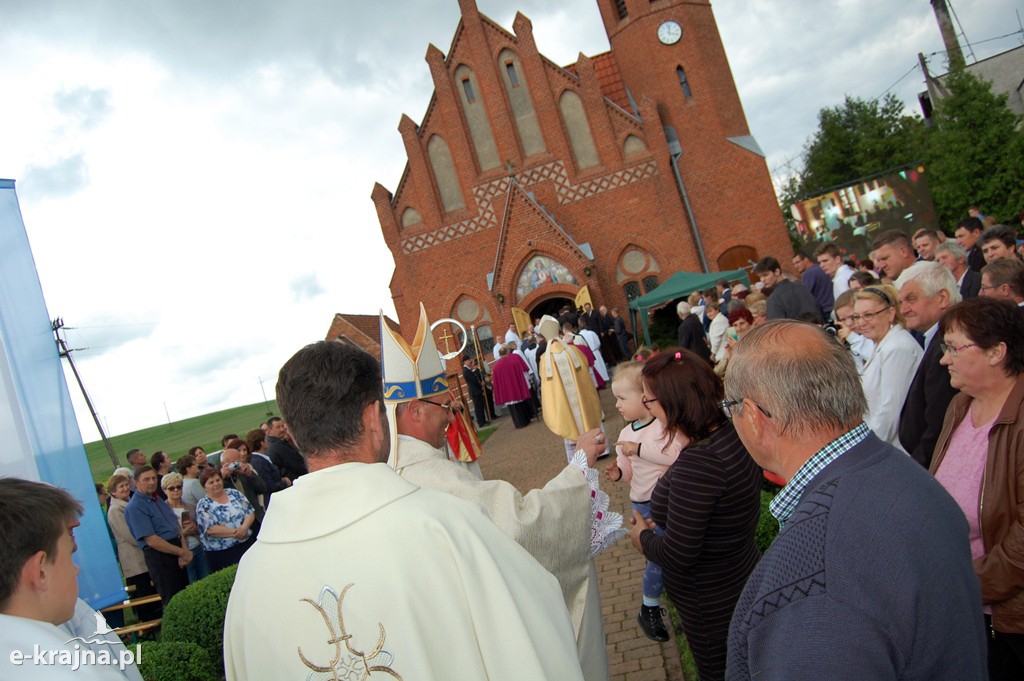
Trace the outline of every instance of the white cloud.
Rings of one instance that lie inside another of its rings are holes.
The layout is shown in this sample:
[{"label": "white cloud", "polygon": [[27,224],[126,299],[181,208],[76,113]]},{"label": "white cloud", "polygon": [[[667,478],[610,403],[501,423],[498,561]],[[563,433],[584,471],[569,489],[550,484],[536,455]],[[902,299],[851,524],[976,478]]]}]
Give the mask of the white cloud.
[{"label": "white cloud", "polygon": [[[301,345],[322,338],[335,312],[394,314],[388,287],[394,264],[380,233],[370,194],[375,180],[395,190],[406,159],[397,124],[403,113],[421,121],[433,87],[424,57],[428,43],[448,51],[459,17],[457,0],[358,3],[327,0],[213,2],[16,0],[5,4],[0,30],[0,176],[17,179],[22,209],[51,316],[62,315],[90,350],[79,353],[80,368],[99,410],[116,433],[164,421],[164,403],[174,419],[262,399],[261,376],[271,397],[279,366]],[[928,3],[892,3],[885,0],[715,2],[715,12],[751,127],[774,166],[798,153],[821,107],[841,102],[843,94],[876,97],[915,62],[917,54],[942,48]],[[609,49],[595,0],[478,0],[480,10],[510,30],[517,9],[531,19],[540,51],[561,65]],[[957,7],[971,39],[991,37],[1016,24],[1011,0],[959,0]],[[894,90],[912,108],[921,77],[915,73]],[[95,437],[81,399],[74,397],[86,439]]]}]

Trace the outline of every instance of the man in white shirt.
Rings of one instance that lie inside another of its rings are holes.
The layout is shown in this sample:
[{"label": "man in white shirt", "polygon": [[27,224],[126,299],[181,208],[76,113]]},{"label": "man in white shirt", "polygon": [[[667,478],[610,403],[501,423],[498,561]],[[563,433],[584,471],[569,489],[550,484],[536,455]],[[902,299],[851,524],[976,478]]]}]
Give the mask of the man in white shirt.
[{"label": "man in white shirt", "polygon": [[[71,556],[78,549],[73,534],[83,510],[81,504],[65,491],[47,484],[14,478],[2,478],[0,482],[0,641],[0,679],[20,679],[122,681],[126,678],[114,667],[98,663],[95,655],[90,659],[83,652],[94,652],[90,647],[74,640],[60,625],[72,619],[78,599],[78,569]],[[38,651],[44,660],[40,665]]]},{"label": "man in white shirt", "polygon": [[824,243],[815,250],[816,260],[823,271],[832,279],[834,300],[838,299],[841,294],[850,289],[849,281],[855,271],[843,262],[839,248],[834,243]]}]

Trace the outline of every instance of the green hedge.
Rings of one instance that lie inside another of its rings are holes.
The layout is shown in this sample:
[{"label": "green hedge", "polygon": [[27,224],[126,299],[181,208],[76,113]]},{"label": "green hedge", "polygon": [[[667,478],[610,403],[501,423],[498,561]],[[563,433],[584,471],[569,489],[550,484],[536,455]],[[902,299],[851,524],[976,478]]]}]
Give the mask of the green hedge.
[{"label": "green hedge", "polygon": [[769,504],[774,497],[776,492],[772,492],[761,490],[761,513],[756,531],[755,540],[758,548],[763,555],[767,550],[778,534],[779,530],[778,522],[771,514],[769,510]]},{"label": "green hedge", "polygon": [[176,642],[191,643],[208,651],[215,658],[214,662],[219,676],[223,676],[223,634],[227,602],[236,574],[237,566],[231,566],[196,582],[177,594],[164,609],[161,630],[161,642]]},{"label": "green hedge", "polygon": [[145,681],[217,681],[221,676],[210,652],[195,643],[163,641],[148,641],[141,644],[141,661],[137,666]]}]

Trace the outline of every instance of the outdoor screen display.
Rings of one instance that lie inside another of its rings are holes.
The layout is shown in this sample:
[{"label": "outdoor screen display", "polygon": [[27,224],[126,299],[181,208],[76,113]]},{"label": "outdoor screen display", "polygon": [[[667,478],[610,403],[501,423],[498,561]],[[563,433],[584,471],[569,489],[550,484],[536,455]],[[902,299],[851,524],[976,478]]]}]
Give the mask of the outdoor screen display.
[{"label": "outdoor screen display", "polygon": [[910,236],[920,228],[939,229],[938,219],[927,184],[926,172],[924,166],[913,166],[891,173],[860,180],[794,203],[791,207],[792,228],[802,248],[813,258],[813,251],[820,242],[835,241],[844,253],[860,259],[869,257],[871,241],[879,234],[890,229],[898,229]]}]

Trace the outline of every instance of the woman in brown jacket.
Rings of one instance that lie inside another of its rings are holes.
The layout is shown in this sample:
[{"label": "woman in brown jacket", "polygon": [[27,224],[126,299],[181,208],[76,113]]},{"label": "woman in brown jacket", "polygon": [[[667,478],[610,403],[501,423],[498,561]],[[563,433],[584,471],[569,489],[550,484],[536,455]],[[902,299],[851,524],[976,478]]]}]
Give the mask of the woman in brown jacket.
[{"label": "woman in brown jacket", "polygon": [[974,566],[980,582],[986,621],[992,634],[989,638],[989,673],[992,681],[1024,679],[1024,312],[1010,301],[975,297],[951,307],[942,318],[939,332],[944,336],[942,364],[948,366],[952,385],[961,391],[949,405],[930,470],[962,508],[971,528],[970,541]]}]

